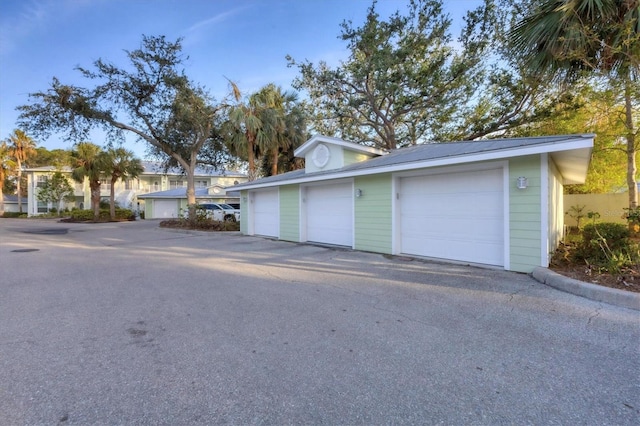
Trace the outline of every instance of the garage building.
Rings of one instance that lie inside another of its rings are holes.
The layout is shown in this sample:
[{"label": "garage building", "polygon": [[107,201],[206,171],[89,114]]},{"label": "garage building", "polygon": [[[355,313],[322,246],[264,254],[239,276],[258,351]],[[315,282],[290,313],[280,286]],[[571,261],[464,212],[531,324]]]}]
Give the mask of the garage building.
[{"label": "garage building", "polygon": [[388,152],[318,134],[296,150],[295,155],[306,159],[304,169],[237,185],[233,189],[240,192],[242,234],[270,237],[288,241],[337,245],[365,251],[430,258],[502,267],[507,270],[530,272],[537,266],[548,266],[549,256],[561,239],[564,224],[563,185],[584,182],[592,151],[594,135],[588,134],[422,144]]}]

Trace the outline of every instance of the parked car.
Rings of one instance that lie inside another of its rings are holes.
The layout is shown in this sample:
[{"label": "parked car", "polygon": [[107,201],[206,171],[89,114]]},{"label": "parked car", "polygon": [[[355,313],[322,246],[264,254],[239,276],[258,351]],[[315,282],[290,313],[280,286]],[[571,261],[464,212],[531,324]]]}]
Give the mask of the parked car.
[{"label": "parked car", "polygon": [[214,203],[205,203],[197,206],[197,208],[206,211],[207,218],[208,217],[218,221],[230,221],[234,222],[240,220],[240,212],[232,207],[226,204]]},{"label": "parked car", "polygon": [[233,206],[229,204],[223,203],[218,203],[219,207],[220,205],[224,210],[226,214],[233,214],[235,221],[239,221],[240,219],[240,209]]}]

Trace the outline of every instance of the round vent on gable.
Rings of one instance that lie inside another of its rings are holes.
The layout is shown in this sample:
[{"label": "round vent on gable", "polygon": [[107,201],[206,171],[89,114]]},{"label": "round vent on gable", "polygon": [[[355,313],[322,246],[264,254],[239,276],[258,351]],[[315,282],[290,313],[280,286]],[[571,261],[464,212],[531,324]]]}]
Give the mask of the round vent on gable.
[{"label": "round vent on gable", "polygon": [[318,146],[314,150],[312,156],[312,160],[315,166],[319,168],[325,167],[330,158],[330,153],[329,149],[326,145],[322,144],[318,144]]}]

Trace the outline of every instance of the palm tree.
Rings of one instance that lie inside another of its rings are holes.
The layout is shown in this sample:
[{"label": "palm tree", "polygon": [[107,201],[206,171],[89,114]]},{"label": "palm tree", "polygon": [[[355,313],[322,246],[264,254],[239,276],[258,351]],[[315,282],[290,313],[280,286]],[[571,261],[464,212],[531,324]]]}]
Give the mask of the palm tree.
[{"label": "palm tree", "polygon": [[99,212],[101,179],[104,173],[104,166],[101,156],[102,151],[101,147],[89,142],[82,142],[77,144],[71,154],[73,163],[72,178],[76,181],[82,183],[86,177],[89,182],[91,198],[91,205],[94,215],[94,220],[98,221],[100,212]]},{"label": "palm tree", "polygon": [[[304,143],[308,138],[306,116],[302,108],[298,103],[297,94],[286,92],[283,104],[284,108],[283,127],[283,131],[278,133],[272,160],[273,161],[271,173],[273,175],[277,174],[279,169],[283,172],[289,171],[292,167],[296,168],[294,164],[295,160],[293,155],[293,151]],[[280,153],[284,153],[284,164],[280,161]]]},{"label": "palm tree", "polygon": [[16,181],[18,200],[18,204],[19,212],[22,213],[22,190],[21,186],[22,182],[22,167],[28,158],[36,154],[36,149],[35,151],[36,144],[25,132],[16,128],[9,138],[11,145],[12,155],[16,163],[17,175],[17,183]]},{"label": "palm tree", "polygon": [[278,172],[280,152],[296,147],[303,143],[306,135],[306,125],[303,113],[297,104],[297,95],[293,92],[284,91],[278,86],[272,83],[265,86],[255,94],[255,101],[261,105],[263,125],[269,123],[265,126],[264,138],[260,146],[265,154],[271,156],[265,161],[271,165],[270,175],[276,175]]},{"label": "palm tree", "polygon": [[523,53],[528,68],[538,74],[546,74],[559,81],[572,82],[586,73],[597,76],[601,74],[609,78],[610,85],[614,88],[621,84],[624,99],[625,111],[624,121],[626,129],[627,181],[629,192],[629,208],[638,208],[638,195],[636,179],[637,168],[636,157],[638,150],[635,138],[637,130],[637,100],[639,95],[638,78],[640,74],[640,5],[638,0],[542,0],[534,10],[514,27],[510,34],[515,50]]},{"label": "palm tree", "polygon": [[231,82],[232,88],[232,92],[237,104],[230,109],[228,120],[225,124],[229,144],[232,151],[237,155],[248,159],[248,177],[250,181],[255,180],[257,176],[256,169],[256,154],[257,144],[261,141],[265,139],[265,132],[262,119],[263,113],[262,106],[254,94],[252,95],[246,103],[242,103],[242,96],[238,86]]},{"label": "palm tree", "polygon": [[102,153],[101,159],[104,171],[108,175],[110,175],[111,182],[110,195],[110,217],[112,221],[116,219],[115,212],[115,185],[118,179],[135,178],[139,176],[144,170],[141,161],[134,157],[134,153],[121,147],[119,148],[112,148]]},{"label": "palm tree", "polygon": [[237,86],[232,83],[233,93],[238,104],[231,109],[226,125],[229,145],[232,151],[237,155],[248,160],[249,179],[254,180],[257,176],[256,157],[263,155],[270,156],[270,159],[265,158],[266,162],[271,164],[271,176],[278,173],[279,154],[281,150],[286,150],[301,144],[306,135],[306,125],[302,111],[297,105],[297,97],[295,93],[283,92],[281,88],[272,83],[265,86],[257,92],[251,95],[246,103],[242,103],[240,92]]},{"label": "palm tree", "polygon": [[0,144],[0,215],[4,214],[4,197],[3,190],[5,181],[11,171],[15,169],[16,164],[11,155],[11,149],[4,140]]}]

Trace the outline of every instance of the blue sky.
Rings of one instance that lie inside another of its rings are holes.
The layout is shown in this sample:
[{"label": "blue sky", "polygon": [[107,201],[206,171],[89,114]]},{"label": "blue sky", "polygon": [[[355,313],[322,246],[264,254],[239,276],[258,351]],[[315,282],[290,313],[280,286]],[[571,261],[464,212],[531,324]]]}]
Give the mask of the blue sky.
[{"label": "blue sky", "polygon": [[[244,93],[249,93],[272,81],[287,90],[297,74],[296,68],[287,68],[285,57],[288,53],[297,60],[308,59],[315,63],[322,60],[334,65],[347,57],[346,45],[338,37],[342,20],[350,20],[359,27],[364,21],[371,0],[3,0],[0,4],[0,139],[5,140],[16,127],[18,113],[14,108],[28,102],[28,93],[47,89],[54,75],[64,84],[88,85],[74,68],[78,66],[89,68],[96,59],[102,58],[122,66],[127,65],[124,50],[133,50],[139,47],[143,35],[165,35],[171,41],[183,36],[183,53],[189,57],[184,71],[194,81],[204,86],[219,100],[229,93],[227,78],[236,82]],[[478,4],[478,0],[446,0],[447,10],[458,24],[466,10]],[[408,0],[379,0],[376,8],[383,18],[398,9],[404,10]],[[71,147],[72,143],[53,137],[48,140],[37,140],[38,145],[50,149]],[[140,142],[127,147],[140,156],[144,155],[146,146]],[[104,143],[100,140],[92,140],[99,145]]]}]

